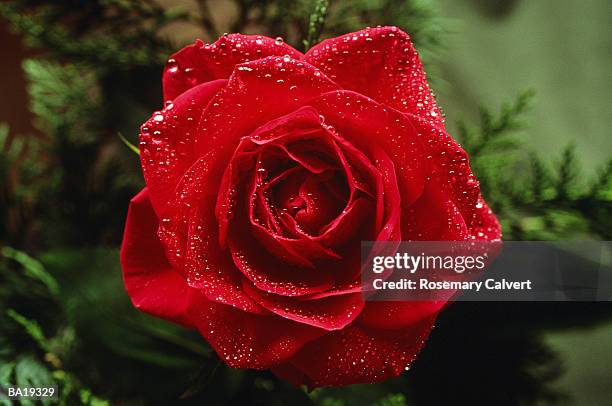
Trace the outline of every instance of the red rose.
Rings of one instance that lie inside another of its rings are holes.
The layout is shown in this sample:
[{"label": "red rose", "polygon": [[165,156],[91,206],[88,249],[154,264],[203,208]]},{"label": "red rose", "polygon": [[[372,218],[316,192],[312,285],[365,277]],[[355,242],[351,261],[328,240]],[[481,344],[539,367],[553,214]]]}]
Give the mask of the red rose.
[{"label": "red rose", "polygon": [[281,41],[259,36],[231,34],[208,46],[199,41],[171,56],[163,74],[163,87],[166,106],[142,126],[140,138],[141,160],[147,187],[131,201],[122,248],[122,262],[125,285],[134,305],[145,312],[198,329],[225,362],[232,367],[266,369],[291,382],[313,387],[379,381],[398,375],[412,362],[430,331],[441,303],[365,302],[359,290],[360,241],[372,240],[499,240],[501,227],[480,196],[479,185],[471,171],[465,151],[447,134],[417,54],[407,34],[393,26],[366,30],[323,41],[304,55]]}]

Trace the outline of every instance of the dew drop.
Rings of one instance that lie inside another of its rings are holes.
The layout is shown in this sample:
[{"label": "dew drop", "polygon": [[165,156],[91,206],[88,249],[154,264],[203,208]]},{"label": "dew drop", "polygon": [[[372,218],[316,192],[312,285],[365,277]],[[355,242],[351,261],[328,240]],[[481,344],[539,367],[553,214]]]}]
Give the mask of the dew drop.
[{"label": "dew drop", "polygon": [[175,59],[172,58],[167,61],[167,66],[168,72],[172,73],[176,73],[177,72],[179,68],[178,63]]}]

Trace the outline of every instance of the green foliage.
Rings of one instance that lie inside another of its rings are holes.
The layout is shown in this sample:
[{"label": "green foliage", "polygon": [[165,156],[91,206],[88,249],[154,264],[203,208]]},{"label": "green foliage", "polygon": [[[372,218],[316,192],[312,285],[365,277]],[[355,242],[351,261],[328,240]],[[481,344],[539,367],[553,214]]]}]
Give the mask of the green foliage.
[{"label": "green foliage", "polygon": [[[30,356],[21,356],[13,365],[13,369],[7,372],[7,379],[5,384],[10,385],[16,385],[24,387],[35,387],[50,386],[55,383],[49,370],[38,360]],[[29,406],[36,404],[32,401],[21,401],[21,404]],[[51,400],[46,400],[42,402],[45,406],[51,404]]]},{"label": "green foliage", "polygon": [[592,184],[590,188],[590,195],[593,197],[611,198],[610,193],[612,193],[612,158],[610,158],[606,164],[600,169],[596,179]]},{"label": "green foliage", "polygon": [[329,0],[316,0],[314,3],[314,9],[311,14],[309,21],[307,37],[303,42],[305,51],[306,50],[310,49],[313,45],[317,43],[321,34],[325,21],[326,16],[328,11],[329,4]]},{"label": "green foliage", "polygon": [[[95,242],[108,237],[100,232],[112,235],[115,242],[123,226],[121,213],[125,211],[125,203],[141,184],[137,161],[122,148],[112,134],[117,132],[114,123],[105,120],[113,106],[105,101],[100,70],[81,64],[62,64],[41,59],[28,59],[22,64],[27,78],[32,112],[35,117],[35,125],[45,136],[8,135],[7,127],[1,127],[0,140],[7,152],[0,163],[3,190],[0,196],[0,205],[6,208],[2,213],[2,221],[6,224],[4,237],[18,247],[22,245],[29,234],[40,233],[43,238],[37,241],[44,245],[61,243],[65,241]],[[108,224],[110,218],[116,228],[114,232],[105,231],[101,224]],[[79,228],[87,234],[78,233]]]},{"label": "green foliage", "polygon": [[[77,3],[71,2],[51,2],[47,3],[29,0],[4,2],[0,6],[0,15],[11,22],[15,30],[24,34],[30,46],[47,50],[53,52],[54,56],[64,59],[77,60],[102,66],[117,65],[146,65],[162,61],[168,54],[168,44],[154,34],[160,29],[177,20],[186,19],[186,14],[175,10],[166,10],[155,1],[121,0],[97,0]],[[67,25],[65,21],[73,21]]]},{"label": "green foliage", "polygon": [[390,394],[376,403],[375,406],[407,406],[406,397],[402,394]]},{"label": "green foliage", "polygon": [[52,295],[57,295],[59,292],[59,286],[55,278],[46,271],[40,262],[24,253],[9,247],[3,247],[0,251],[2,255],[6,258],[12,259],[21,265],[25,274],[31,278],[42,282]]},{"label": "green foliage", "polygon": [[[86,359],[75,358],[70,365],[79,371],[79,378],[102,386],[108,397],[112,398],[136,391],[147,386],[149,399],[163,399],[174,394],[175,399],[188,388],[191,377],[199,367],[212,358],[211,350],[197,333],[146,315],[134,309],[125,293],[121,277],[118,250],[100,249],[47,251],[40,259],[57,278],[64,291],[60,303],[65,312],[65,318],[74,329],[79,340],[77,347],[78,354],[89,354]],[[99,378],[113,375],[118,381],[108,382]],[[124,365],[126,370],[117,370],[117,365]],[[87,270],[75,275],[74,269]]]},{"label": "green foliage", "polygon": [[579,169],[575,152],[575,144],[570,144],[563,150],[562,155],[556,165],[557,173],[555,187],[557,199],[564,201],[568,200],[573,191],[579,192],[575,189],[577,188],[576,183],[579,173]]},{"label": "green foliage", "polygon": [[90,143],[96,141],[96,133],[100,127],[98,114],[100,103],[100,90],[95,72],[90,69],[73,65],[62,65],[58,63],[37,59],[29,59],[23,62],[23,68],[29,83],[28,91],[31,98],[31,111],[37,117],[36,125],[44,133],[53,135],[61,138],[60,142],[81,143]]},{"label": "green foliage", "polygon": [[[438,14],[434,0],[362,0],[348,1],[332,0],[328,1],[316,0],[272,0],[268,1],[254,0],[237,0],[238,11],[237,16],[225,29],[229,32],[254,32],[267,34],[273,37],[282,36],[288,43],[298,46],[303,45],[306,50],[316,43],[319,37],[327,38],[362,29],[367,26],[388,25],[396,25],[408,32],[426,60],[430,60],[432,55],[443,47],[443,39],[447,32],[441,19]],[[211,32],[205,27],[205,32]],[[256,31],[251,27],[257,27]]]},{"label": "green foliage", "polygon": [[[95,396],[71,373],[64,369],[72,351],[75,337],[71,327],[64,325],[65,321],[60,304],[59,287],[54,277],[37,261],[26,254],[8,247],[4,247],[0,259],[0,309],[7,309],[0,316],[0,385],[16,385],[24,387],[59,385],[59,405],[81,404],[86,405],[107,405],[108,403]],[[89,399],[78,401],[82,391],[90,392]],[[0,404],[10,404],[9,400],[0,396]],[[22,405],[35,405],[33,401],[21,401]],[[37,319],[28,318],[25,313],[36,314]],[[46,399],[43,404],[56,404]],[[47,312],[42,311],[43,307]]]},{"label": "green foliage", "polygon": [[334,36],[362,29],[366,26],[389,25],[397,25],[410,34],[421,54],[427,60],[431,53],[440,50],[443,46],[444,38],[448,31],[444,25],[444,20],[439,16],[435,0],[414,0],[410,1],[392,0],[377,1],[373,0],[357,0],[355,1],[334,1],[330,8],[327,27],[324,31],[324,36]]},{"label": "green foliage", "polygon": [[119,139],[133,152],[138,155],[140,155],[140,152],[138,148],[128,140],[119,132],[118,135]]},{"label": "green foliage", "polygon": [[[126,389],[137,391],[157,380],[156,389],[150,388],[150,399],[161,399],[174,392],[176,398],[188,389],[191,373],[208,360],[218,366],[210,350],[197,333],[144,315],[133,308],[123,290],[117,250],[104,250],[47,252],[42,259],[44,266],[24,253],[5,247],[2,253],[8,253],[0,263],[0,308],[7,310],[0,317],[0,384],[23,384],[27,382],[60,385],[61,404],[103,405],[107,404],[82,382],[103,383],[103,390],[113,398]],[[26,269],[33,261],[47,277],[33,278]],[[50,276],[61,286],[61,292],[53,292],[47,286]],[[209,371],[207,380],[196,381],[205,386],[214,374],[214,369]],[[111,382],[103,378],[109,376],[122,378]],[[127,366],[127,371],[117,370],[117,365]],[[177,374],[183,378],[177,380],[169,379]],[[74,274],[75,269],[88,271]]]},{"label": "green foliage", "polygon": [[0,242],[9,241],[19,245],[24,239],[34,220],[32,214],[37,201],[44,187],[40,180],[44,178],[45,165],[41,161],[39,153],[40,147],[37,138],[22,136],[12,136],[7,125],[0,123],[0,169]]},{"label": "green foliage", "polygon": [[26,333],[39,345],[42,350],[47,350],[47,341],[45,337],[41,327],[35,320],[31,320],[25,317],[12,309],[8,309],[6,312],[7,316],[8,316],[23,327]]},{"label": "green foliage", "polygon": [[319,388],[309,394],[314,403],[319,406],[342,406],[356,404],[368,404],[374,406],[406,406],[410,405],[403,393],[380,394],[373,390],[368,391],[368,385],[358,385],[343,390],[339,390],[328,388]]},{"label": "green foliage", "polygon": [[471,165],[480,182],[483,194],[502,222],[505,239],[524,240],[550,240],[567,238],[608,239],[612,236],[610,229],[612,216],[612,165],[609,161],[593,180],[580,181],[580,163],[576,156],[574,144],[567,145],[557,159],[547,162],[532,152],[525,151],[525,143],[519,139],[517,132],[525,128],[525,117],[534,94],[531,90],[520,94],[513,103],[503,105],[496,115],[487,108],[481,107],[480,123],[478,127],[468,126],[463,122],[458,123],[458,138],[470,156]]},{"label": "green foliage", "polygon": [[477,129],[468,128],[463,121],[458,122],[459,132],[458,138],[472,159],[472,164],[476,165],[478,160],[489,158],[491,154],[498,154],[516,148],[517,144],[516,140],[511,138],[511,132],[518,130],[524,127],[523,115],[527,112],[530,104],[536,93],[532,90],[528,90],[518,95],[518,96],[513,104],[504,103],[501,108],[499,113],[495,116],[486,106],[481,106],[480,111],[480,127]]}]

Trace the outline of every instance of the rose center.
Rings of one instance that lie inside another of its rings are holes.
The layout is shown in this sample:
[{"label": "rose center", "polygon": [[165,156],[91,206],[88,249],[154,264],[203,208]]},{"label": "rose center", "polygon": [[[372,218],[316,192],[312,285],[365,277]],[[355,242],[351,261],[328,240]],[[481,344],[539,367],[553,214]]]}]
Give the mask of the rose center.
[{"label": "rose center", "polygon": [[270,190],[271,202],[274,209],[283,211],[293,217],[298,225],[305,231],[311,234],[318,234],[322,228],[336,218],[342,211],[347,203],[349,195],[347,185],[342,180],[337,170],[328,170],[318,174],[314,174],[300,167],[294,167],[285,172],[286,176],[279,177],[270,183]]}]

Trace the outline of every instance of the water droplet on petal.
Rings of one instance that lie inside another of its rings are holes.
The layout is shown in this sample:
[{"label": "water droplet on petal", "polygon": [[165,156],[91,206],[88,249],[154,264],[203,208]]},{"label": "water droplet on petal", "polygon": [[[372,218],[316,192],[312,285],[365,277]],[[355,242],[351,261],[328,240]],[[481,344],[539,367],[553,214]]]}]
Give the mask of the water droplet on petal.
[{"label": "water droplet on petal", "polygon": [[167,66],[168,72],[172,73],[176,73],[179,69],[179,67],[178,62],[174,59],[172,58],[167,61]]}]

